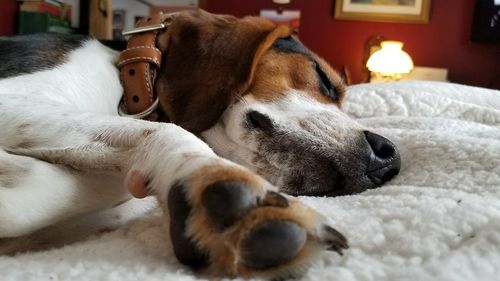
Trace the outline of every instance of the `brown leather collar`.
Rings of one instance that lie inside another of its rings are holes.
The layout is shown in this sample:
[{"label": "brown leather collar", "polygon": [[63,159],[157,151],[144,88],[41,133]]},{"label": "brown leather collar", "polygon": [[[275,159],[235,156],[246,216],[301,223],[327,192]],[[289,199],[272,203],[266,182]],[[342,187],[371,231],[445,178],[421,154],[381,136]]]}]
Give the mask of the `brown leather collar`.
[{"label": "brown leather collar", "polygon": [[123,97],[118,109],[119,115],[135,118],[145,119],[153,121],[158,120],[158,114],[157,110],[159,103],[159,99],[154,91],[157,69],[160,68],[162,60],[162,53],[157,47],[157,35],[165,31],[177,13],[165,14],[159,14],[155,16],[144,18],[137,22],[136,28],[123,32],[124,36],[132,35],[128,40],[127,47],[120,55],[117,65],[120,71],[120,79],[124,90]]}]

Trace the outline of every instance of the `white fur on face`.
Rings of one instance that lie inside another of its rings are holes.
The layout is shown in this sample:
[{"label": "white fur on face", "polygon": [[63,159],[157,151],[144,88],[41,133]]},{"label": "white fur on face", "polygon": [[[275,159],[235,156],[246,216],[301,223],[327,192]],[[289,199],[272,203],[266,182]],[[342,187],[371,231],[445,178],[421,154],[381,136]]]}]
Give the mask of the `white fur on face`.
[{"label": "white fur on face", "polygon": [[[226,110],[224,114],[215,126],[202,133],[202,137],[219,155],[246,166],[280,187],[284,191],[295,194],[308,193],[328,193],[328,188],[334,186],[335,176],[329,178],[332,170],[341,171],[344,175],[344,170],[363,169],[363,164],[358,161],[359,140],[362,134],[363,127],[343,113],[335,104],[325,104],[319,102],[304,92],[294,90],[290,90],[283,98],[272,101],[259,101],[250,94]],[[272,133],[266,133],[252,126],[245,114],[251,111],[256,111],[269,117],[273,124]],[[297,175],[302,179],[298,181]]]}]

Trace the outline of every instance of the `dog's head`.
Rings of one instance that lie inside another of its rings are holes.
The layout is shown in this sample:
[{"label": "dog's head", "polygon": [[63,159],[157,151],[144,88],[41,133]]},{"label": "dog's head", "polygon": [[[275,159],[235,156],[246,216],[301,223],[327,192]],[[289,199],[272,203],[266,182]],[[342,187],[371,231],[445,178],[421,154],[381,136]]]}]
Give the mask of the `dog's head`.
[{"label": "dog's head", "polygon": [[159,37],[159,46],[166,51],[156,85],[162,109],[173,122],[200,136],[220,155],[250,168],[289,194],[326,195],[351,194],[379,186],[390,179],[399,172],[400,160],[397,148],[386,138],[368,131],[341,111],[341,105],[344,95],[344,85],[339,77],[326,62],[307,49],[298,41],[291,36],[288,28],[275,25],[264,19],[253,17],[239,19],[229,16],[217,16],[201,11],[192,11],[179,14],[166,33]]}]

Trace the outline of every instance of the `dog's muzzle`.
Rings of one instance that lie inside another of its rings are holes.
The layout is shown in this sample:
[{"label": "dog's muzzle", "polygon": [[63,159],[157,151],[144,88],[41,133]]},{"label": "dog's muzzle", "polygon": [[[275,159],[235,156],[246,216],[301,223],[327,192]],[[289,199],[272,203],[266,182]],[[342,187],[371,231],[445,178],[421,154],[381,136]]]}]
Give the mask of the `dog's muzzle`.
[{"label": "dog's muzzle", "polygon": [[401,165],[401,161],[400,154],[396,146],[386,138],[382,136],[369,131],[364,131],[364,138],[361,143],[361,148],[357,151],[363,151],[358,155],[358,159],[364,163],[362,170],[352,172],[335,170],[331,171],[332,181],[335,183],[333,187],[323,195],[332,196],[346,195],[359,193],[369,189],[377,188],[391,179],[399,173]]},{"label": "dog's muzzle", "polygon": [[[359,143],[357,161],[362,170],[358,170],[351,165],[351,171],[334,169],[330,170],[331,182],[335,183],[328,190],[321,195],[332,196],[347,195],[359,193],[369,189],[377,188],[391,179],[399,173],[401,165],[401,161],[400,154],[396,146],[386,138],[372,132],[364,131],[364,136],[361,142]],[[356,159],[355,161],[351,163],[356,163]]]}]

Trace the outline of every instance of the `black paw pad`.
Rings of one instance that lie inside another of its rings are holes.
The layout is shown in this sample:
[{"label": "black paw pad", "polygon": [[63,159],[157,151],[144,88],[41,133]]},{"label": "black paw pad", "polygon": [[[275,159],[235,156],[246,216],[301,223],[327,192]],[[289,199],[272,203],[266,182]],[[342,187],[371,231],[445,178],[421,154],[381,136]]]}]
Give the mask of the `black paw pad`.
[{"label": "black paw pad", "polygon": [[190,213],[191,209],[184,192],[184,187],[180,184],[175,184],[170,190],[168,196],[168,204],[170,219],[170,234],[174,252],[178,260],[183,264],[197,268],[206,265],[208,260],[208,255],[205,253],[199,250],[190,238],[186,236],[185,232],[186,226],[186,221]]},{"label": "black paw pad", "polygon": [[305,230],[297,224],[289,221],[277,221],[265,221],[256,226],[248,235],[242,243],[242,257],[245,264],[249,267],[257,269],[265,269],[283,264],[294,258],[300,251],[306,242],[307,234]]},{"label": "black paw pad", "polygon": [[256,196],[253,190],[242,182],[232,181],[220,181],[222,182],[217,182],[207,187],[202,196],[202,200],[207,212],[209,219],[217,230],[221,231],[235,223],[238,220],[247,214],[256,204]]}]

